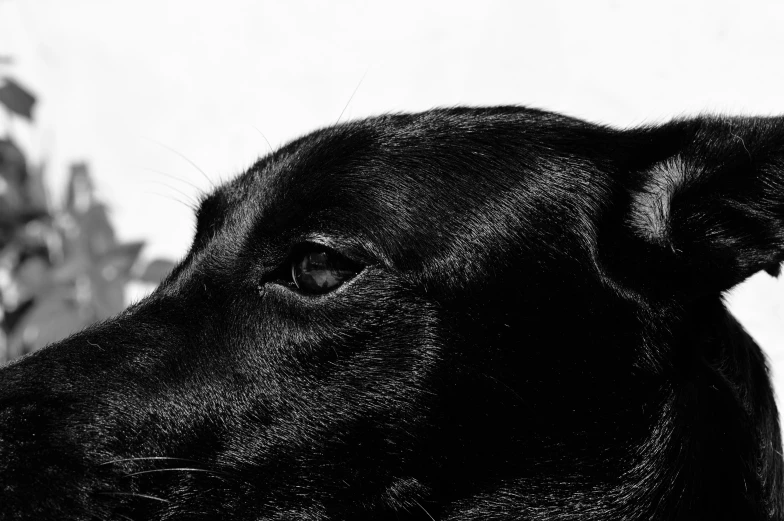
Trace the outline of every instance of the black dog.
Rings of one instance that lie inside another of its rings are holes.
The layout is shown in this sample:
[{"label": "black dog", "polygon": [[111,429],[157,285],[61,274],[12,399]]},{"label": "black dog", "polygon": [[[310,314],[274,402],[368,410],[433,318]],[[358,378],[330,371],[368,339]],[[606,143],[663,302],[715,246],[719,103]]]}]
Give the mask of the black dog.
[{"label": "black dog", "polygon": [[781,519],[784,514],[784,476],[778,419],[763,354],[723,305],[720,293],[762,269],[775,273],[784,257],[784,119],[701,118],[623,132],[536,110],[504,108],[443,110],[375,118],[322,130],[285,146],[203,200],[191,252],[153,295],[119,316],[5,367],[0,373],[0,519],[116,520],[614,520]]}]

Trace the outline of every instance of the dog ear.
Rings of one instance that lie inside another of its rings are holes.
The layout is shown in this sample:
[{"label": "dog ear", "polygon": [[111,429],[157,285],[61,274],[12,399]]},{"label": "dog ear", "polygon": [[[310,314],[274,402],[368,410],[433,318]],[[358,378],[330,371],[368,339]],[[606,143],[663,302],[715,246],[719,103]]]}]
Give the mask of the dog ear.
[{"label": "dog ear", "polygon": [[680,291],[712,292],[726,290],[760,270],[778,275],[784,255],[784,118],[698,118],[640,131],[635,137],[646,150],[641,156],[649,158],[646,166],[631,171],[624,181],[626,194],[620,235],[625,236],[620,257],[624,259],[621,271],[652,288],[665,286]]}]

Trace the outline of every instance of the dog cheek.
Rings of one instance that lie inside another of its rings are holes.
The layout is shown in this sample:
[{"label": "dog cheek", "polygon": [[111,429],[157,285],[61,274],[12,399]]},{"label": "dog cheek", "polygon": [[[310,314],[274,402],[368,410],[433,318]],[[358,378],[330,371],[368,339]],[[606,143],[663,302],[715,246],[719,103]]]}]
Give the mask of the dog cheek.
[{"label": "dog cheek", "polygon": [[[266,409],[274,421],[268,426],[245,423],[240,427],[250,436],[243,436],[244,452],[252,455],[261,468],[290,452],[291,439],[300,440],[294,445],[311,447],[315,454],[332,453],[341,464],[328,475],[314,476],[315,480],[330,481],[334,489],[337,475],[356,486],[356,479],[370,480],[374,485],[367,488],[377,495],[393,480],[406,473],[416,446],[421,440],[424,420],[431,405],[433,375],[439,363],[441,334],[436,331],[438,320],[432,306],[401,287],[388,284],[371,292],[363,290],[304,303],[296,299],[276,298],[274,289],[258,302],[253,321],[240,315],[230,329],[238,342],[234,345],[235,357],[242,357],[249,370],[256,370],[254,383],[245,398]],[[287,474],[270,477],[277,495],[286,486]]]}]

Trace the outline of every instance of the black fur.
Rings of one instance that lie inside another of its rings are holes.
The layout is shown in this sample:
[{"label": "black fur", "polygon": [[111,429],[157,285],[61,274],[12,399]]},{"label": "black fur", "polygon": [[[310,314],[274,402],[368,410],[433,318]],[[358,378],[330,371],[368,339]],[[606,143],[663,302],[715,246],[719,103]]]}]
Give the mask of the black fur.
[{"label": "black fur", "polygon": [[[784,516],[784,471],[777,414],[763,353],[725,308],[721,293],[763,268],[774,273],[784,257],[784,119],[703,117],[623,132],[524,107],[454,109],[378,117],[321,130],[283,147],[205,198],[198,213],[197,233],[187,257],[152,295],[116,317],[7,366],[0,371],[0,519],[147,520],[633,520],[778,520]],[[291,285],[291,265],[320,243],[362,267],[360,273],[329,293],[311,295]]]}]

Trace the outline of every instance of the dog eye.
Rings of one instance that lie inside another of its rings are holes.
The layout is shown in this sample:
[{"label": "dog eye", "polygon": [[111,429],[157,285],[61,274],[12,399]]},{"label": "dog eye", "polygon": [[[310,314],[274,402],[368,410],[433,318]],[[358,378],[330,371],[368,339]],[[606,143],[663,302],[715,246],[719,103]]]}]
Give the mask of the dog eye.
[{"label": "dog eye", "polygon": [[356,275],[359,271],[359,266],[337,253],[324,249],[313,249],[293,257],[291,265],[291,276],[295,285],[301,292],[311,294],[322,294],[333,290]]}]

